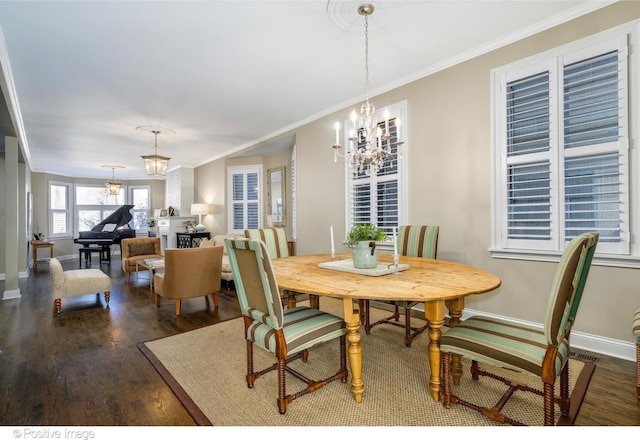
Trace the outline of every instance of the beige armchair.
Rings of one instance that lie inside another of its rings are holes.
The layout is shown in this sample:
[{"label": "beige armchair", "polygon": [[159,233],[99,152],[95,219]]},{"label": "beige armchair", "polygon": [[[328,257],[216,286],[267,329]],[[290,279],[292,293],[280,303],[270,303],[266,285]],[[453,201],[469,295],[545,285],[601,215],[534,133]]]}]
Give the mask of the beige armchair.
[{"label": "beige armchair", "polygon": [[127,284],[130,280],[130,273],[136,271],[136,262],[149,258],[162,258],[160,239],[159,237],[135,237],[121,240],[122,256],[122,268],[125,273]]},{"label": "beige armchair", "polygon": [[214,307],[218,308],[218,296],[221,286],[221,274],[223,250],[222,246],[172,249],[165,249],[165,262],[164,273],[155,273],[154,278],[154,292],[156,296],[156,306],[160,306],[161,298],[176,300],[176,315],[180,315],[181,305],[181,300],[186,299],[211,295],[214,303]]}]

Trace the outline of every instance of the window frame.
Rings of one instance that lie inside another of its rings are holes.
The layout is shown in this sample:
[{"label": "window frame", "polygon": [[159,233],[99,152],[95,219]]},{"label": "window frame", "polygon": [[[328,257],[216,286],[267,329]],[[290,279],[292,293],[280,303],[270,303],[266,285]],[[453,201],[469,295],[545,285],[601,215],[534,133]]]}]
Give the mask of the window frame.
[{"label": "window frame", "polygon": [[[257,228],[263,228],[263,203],[264,199],[263,194],[263,164],[250,165],[227,166],[227,196],[228,204],[227,208],[228,214],[227,218],[229,234],[244,234],[244,230],[248,229],[247,216],[248,211],[246,208],[249,204],[257,203],[258,211],[258,223]],[[250,201],[246,199],[247,194],[246,185],[243,192],[243,199],[240,201],[245,208],[243,211],[243,225],[242,229],[234,228],[234,212],[233,208],[234,200],[233,196],[234,192],[234,184],[233,179],[234,175],[243,175],[243,182],[246,184],[247,176],[257,172],[257,180],[259,186],[257,190],[257,201]]]},{"label": "window frame", "polygon": [[[505,238],[507,227],[506,192],[508,188],[506,145],[506,115],[504,102],[507,92],[504,86],[512,78],[523,78],[528,74],[539,73],[545,65],[558,72],[557,78],[563,79],[562,70],[564,66],[604,51],[616,43],[618,47],[624,46],[621,57],[626,56],[626,70],[621,75],[626,82],[626,104],[621,107],[620,125],[627,129],[617,143],[621,156],[619,167],[622,172],[619,182],[622,189],[620,244],[599,243],[593,264],[623,267],[640,267],[640,248],[637,242],[639,230],[638,214],[640,210],[638,177],[640,173],[640,162],[637,155],[629,147],[637,137],[639,122],[638,112],[639,86],[637,57],[630,48],[637,46],[640,24],[640,19],[625,24],[492,70],[491,75],[491,95],[492,203],[492,241],[490,252],[494,258],[500,258],[547,261],[558,261],[564,248],[565,242],[564,228],[565,222],[564,175],[553,183],[551,197],[557,199],[552,227],[556,228],[552,246],[534,245],[529,242],[508,243]],[[564,149],[560,140],[562,127],[558,121],[563,116],[562,103],[562,87],[550,87],[551,99],[557,102],[549,114],[556,113],[558,119],[551,118],[550,125],[559,124],[551,129],[558,135],[551,139],[551,176],[560,176],[564,169],[564,161],[574,153],[571,148]],[[552,73],[551,81],[555,81]]]},{"label": "window frame", "polygon": [[[405,142],[398,147],[397,160],[397,171],[395,178],[389,175],[380,178],[376,175],[369,177],[370,181],[371,200],[370,215],[372,222],[377,225],[376,199],[377,189],[377,184],[382,181],[397,181],[398,192],[397,219],[397,224],[388,225],[392,227],[408,223],[408,176],[409,148],[407,116],[407,101],[405,100],[376,110],[375,115],[380,125],[384,123],[384,112],[389,111],[389,120],[400,120],[396,138]],[[345,191],[345,230],[347,234],[354,224],[352,204],[352,188],[355,183],[353,172],[346,157],[344,161]],[[393,243],[390,229],[388,232],[389,240],[377,244],[382,250],[393,250]],[[343,131],[343,145],[350,145],[348,129]],[[342,122],[344,127],[349,127],[352,123],[349,119]]]},{"label": "window frame", "polygon": [[[114,197],[116,204],[82,204],[74,203],[74,208],[73,208],[75,220],[74,221],[74,235],[79,235],[80,229],[80,211],[100,211],[100,218],[99,222],[104,220],[109,215],[122,205],[127,204],[128,191],[126,186],[122,184],[120,193],[124,195],[124,199],[121,203],[118,199],[118,196]],[[104,185],[92,183],[77,183],[73,185],[74,199],[77,203],[77,190],[80,188],[98,188],[105,189]]]},{"label": "window frame", "polygon": [[[150,231],[146,223],[152,218],[151,205],[152,200],[151,197],[151,186],[147,184],[148,185],[130,185],[126,187],[127,200],[131,202],[128,204],[133,204],[134,206],[130,211],[133,217],[132,221],[134,220],[138,212],[142,213],[146,213],[146,218],[143,225],[138,229],[135,230],[140,231]],[[147,209],[137,209],[135,208],[134,198],[133,194],[135,190],[142,190],[147,190],[148,205],[149,205]],[[134,225],[135,227],[135,220]]]},{"label": "window frame", "polygon": [[[50,180],[48,183],[47,202],[48,210],[48,238],[66,238],[73,237],[74,211],[72,207],[74,206],[74,197],[73,184],[69,182],[65,182]],[[53,186],[64,187],[66,192],[66,207],[63,209],[55,209],[52,207],[51,192]],[[61,212],[66,213],[66,232],[57,234],[52,231],[54,231],[53,222],[54,213]]]}]

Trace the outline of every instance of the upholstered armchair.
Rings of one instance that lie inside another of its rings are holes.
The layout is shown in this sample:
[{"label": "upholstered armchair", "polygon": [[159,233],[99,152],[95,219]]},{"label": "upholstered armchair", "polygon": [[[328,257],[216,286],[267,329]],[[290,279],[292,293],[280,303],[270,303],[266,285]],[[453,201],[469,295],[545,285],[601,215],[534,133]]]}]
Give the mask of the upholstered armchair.
[{"label": "upholstered armchair", "polygon": [[211,296],[214,304],[214,308],[218,308],[218,296],[221,286],[221,273],[223,250],[222,246],[206,247],[171,249],[165,249],[165,259],[164,273],[155,273],[154,278],[154,291],[156,298],[156,306],[160,306],[161,298],[175,300],[175,309],[176,315],[180,315],[182,299]]},{"label": "upholstered armchair", "polygon": [[160,239],[159,237],[135,237],[121,240],[122,254],[122,268],[125,273],[127,284],[130,280],[130,273],[136,271],[136,262],[149,258],[162,258]]},{"label": "upholstered armchair", "polygon": [[[399,228],[397,240],[397,246],[399,255],[415,257],[430,258],[435,259],[437,254],[437,247],[439,231],[439,226],[427,226],[403,225]],[[425,331],[428,327],[428,323],[424,322],[421,326],[412,326],[411,321],[411,309],[419,303],[410,301],[379,301],[393,305],[394,311],[392,315],[370,324],[370,305],[368,300],[360,300],[361,308],[364,304],[364,325],[366,334],[369,334],[372,328],[381,324],[388,324],[405,328],[405,334],[404,342],[407,347],[411,346],[413,338]],[[400,314],[400,308],[404,309],[404,323],[399,322]]]}]

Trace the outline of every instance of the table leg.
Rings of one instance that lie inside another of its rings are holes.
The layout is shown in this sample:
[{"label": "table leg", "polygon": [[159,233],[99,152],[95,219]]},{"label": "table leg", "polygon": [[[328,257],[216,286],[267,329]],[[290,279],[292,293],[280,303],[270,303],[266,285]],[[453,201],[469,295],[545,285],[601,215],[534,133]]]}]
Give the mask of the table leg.
[{"label": "table leg", "polygon": [[361,403],[364,391],[364,382],[362,378],[362,349],[360,343],[360,336],[359,329],[360,325],[359,312],[353,308],[353,300],[350,298],[343,298],[343,314],[346,325],[348,331],[347,335],[348,347],[347,349],[352,377],[351,382],[351,390],[357,403]]},{"label": "table leg", "polygon": [[149,271],[149,280],[150,290],[153,297],[153,270],[150,266]]},{"label": "table leg", "polygon": [[425,317],[428,321],[429,327],[428,333],[430,341],[428,346],[429,352],[429,360],[431,371],[429,386],[434,400],[439,401],[442,387],[441,378],[441,355],[439,341],[442,334],[441,329],[444,321],[445,311],[445,305],[443,300],[437,300],[433,301],[425,302],[424,306],[425,310]]},{"label": "table leg", "polygon": [[[456,327],[461,321],[462,312],[464,308],[464,298],[457,299],[446,301],[446,306],[449,311],[450,318],[449,327]],[[454,384],[459,385],[462,374],[461,357],[460,355],[452,354],[451,359],[451,370]]]}]

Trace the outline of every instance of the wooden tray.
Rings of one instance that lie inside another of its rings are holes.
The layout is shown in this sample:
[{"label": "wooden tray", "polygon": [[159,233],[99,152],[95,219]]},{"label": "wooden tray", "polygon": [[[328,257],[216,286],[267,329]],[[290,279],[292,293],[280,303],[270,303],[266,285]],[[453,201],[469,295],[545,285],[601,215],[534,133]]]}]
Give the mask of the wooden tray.
[{"label": "wooden tray", "polygon": [[386,275],[401,271],[408,270],[410,266],[406,264],[399,264],[397,267],[393,264],[379,262],[376,268],[368,269],[359,269],[354,267],[352,258],[346,260],[342,260],[320,263],[317,265],[321,268],[370,276],[379,276]]}]

